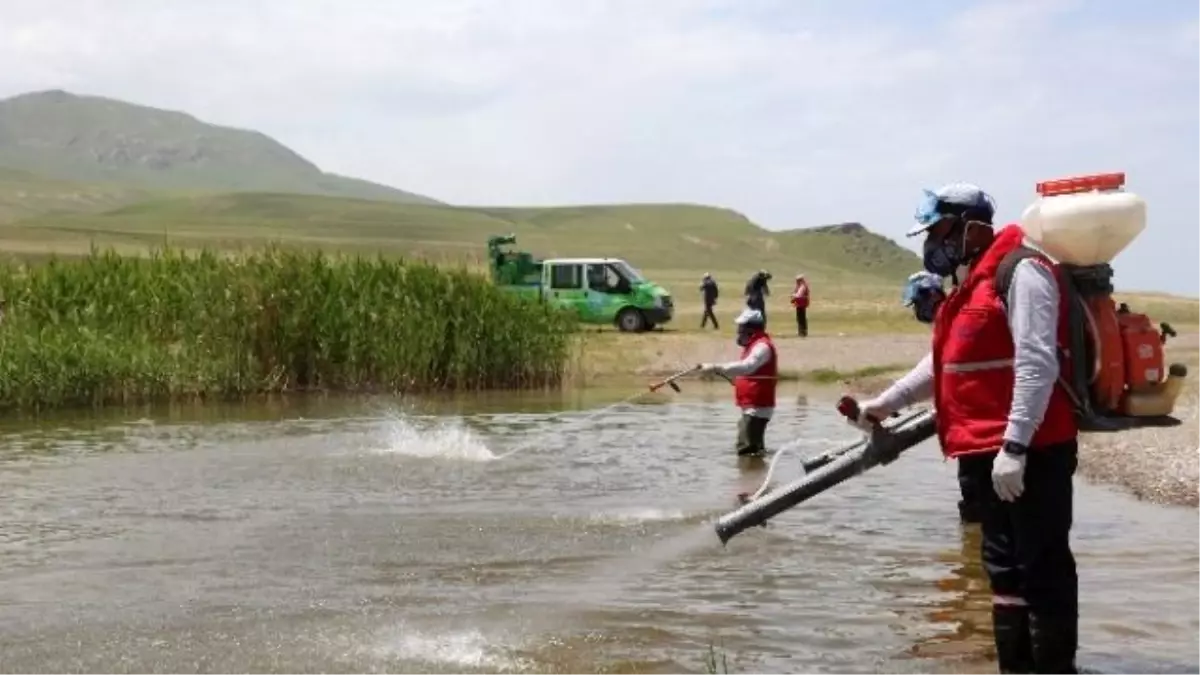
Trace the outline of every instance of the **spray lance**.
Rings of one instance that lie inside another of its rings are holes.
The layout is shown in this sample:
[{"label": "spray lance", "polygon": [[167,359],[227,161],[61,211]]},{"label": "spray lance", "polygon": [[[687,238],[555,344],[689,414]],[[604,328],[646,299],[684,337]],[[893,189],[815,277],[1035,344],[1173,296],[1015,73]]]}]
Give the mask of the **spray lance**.
[{"label": "spray lance", "polygon": [[[733,537],[751,527],[765,524],[771,518],[823,492],[828,489],[877,465],[891,463],[903,452],[933,436],[936,430],[933,410],[922,410],[908,414],[887,427],[879,419],[869,418],[871,430],[867,437],[845,448],[829,452],[814,458],[821,460],[816,469],[768,494],[757,497],[717,520],[715,528],[718,537],[724,545]],[[837,409],[843,415],[853,421],[859,418],[859,405],[853,398],[846,396],[838,402]]]},{"label": "spray lance", "polygon": [[[677,383],[678,380],[693,374],[697,373],[701,370],[701,366],[696,365],[669,376],[662,380],[649,385],[649,392],[655,392],[665,386],[668,386],[677,393],[681,393],[681,389]],[[723,373],[718,374],[732,385],[732,381],[728,376]]]}]

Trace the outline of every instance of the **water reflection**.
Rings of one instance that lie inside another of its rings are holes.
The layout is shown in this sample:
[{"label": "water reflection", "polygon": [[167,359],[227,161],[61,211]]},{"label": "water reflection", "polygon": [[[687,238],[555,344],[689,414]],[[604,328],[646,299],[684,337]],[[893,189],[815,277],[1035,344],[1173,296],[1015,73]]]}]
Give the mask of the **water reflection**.
[{"label": "water reflection", "polygon": [[796,406],[794,410],[794,419],[799,422],[803,422],[807,420],[809,416],[809,399],[807,394],[801,391],[796,398]]},{"label": "water reflection", "polygon": [[960,526],[959,548],[940,552],[936,557],[939,562],[951,565],[949,573],[935,580],[934,585],[941,594],[928,611],[924,612],[924,618],[934,626],[950,629],[918,640],[910,650],[910,655],[917,659],[935,659],[944,667],[949,666],[960,672],[994,672],[996,655],[992,636],[991,597],[990,586],[980,558],[981,530],[977,524]]}]

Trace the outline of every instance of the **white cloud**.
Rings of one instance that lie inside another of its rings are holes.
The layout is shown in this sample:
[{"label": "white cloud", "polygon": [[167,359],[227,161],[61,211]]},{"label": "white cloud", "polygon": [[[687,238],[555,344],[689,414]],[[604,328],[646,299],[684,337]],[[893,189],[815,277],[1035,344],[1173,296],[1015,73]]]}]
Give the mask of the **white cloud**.
[{"label": "white cloud", "polygon": [[1090,171],[1127,170],[1131,188],[1149,199],[1151,224],[1118,263],[1120,285],[1197,293],[1198,78],[1196,6],[1172,2],[1138,6],[1090,2],[1009,0],[964,7],[947,17],[893,3],[790,2],[786,0],[524,0],[409,2],[306,0],[276,3],[8,0],[0,34],[0,95],[57,87],[191,112],[204,120],[263,130],[328,169],[464,203],[551,203],[684,200],[734,207],[766,227],[793,227],[855,219],[899,239],[922,187],[957,179],[975,180],[995,193],[1005,218],[1017,217],[1040,179]]}]

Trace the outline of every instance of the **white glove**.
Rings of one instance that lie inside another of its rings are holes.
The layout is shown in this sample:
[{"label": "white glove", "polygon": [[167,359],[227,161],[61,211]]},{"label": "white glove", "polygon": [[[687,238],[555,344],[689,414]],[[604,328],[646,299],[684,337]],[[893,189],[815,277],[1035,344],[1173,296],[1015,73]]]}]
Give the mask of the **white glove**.
[{"label": "white glove", "polygon": [[865,431],[871,432],[873,428],[873,423],[867,418],[873,418],[880,421],[885,419],[894,412],[891,408],[885,405],[881,398],[877,397],[860,404],[859,409],[859,415],[854,424]]},{"label": "white glove", "polygon": [[706,374],[713,373],[719,370],[718,364],[710,363],[702,363],[697,366],[698,371],[702,374]]},{"label": "white glove", "polygon": [[1023,493],[1023,477],[1026,461],[1026,454],[1013,454],[1002,449],[993,460],[992,473],[993,489],[1002,501],[1013,502]]}]

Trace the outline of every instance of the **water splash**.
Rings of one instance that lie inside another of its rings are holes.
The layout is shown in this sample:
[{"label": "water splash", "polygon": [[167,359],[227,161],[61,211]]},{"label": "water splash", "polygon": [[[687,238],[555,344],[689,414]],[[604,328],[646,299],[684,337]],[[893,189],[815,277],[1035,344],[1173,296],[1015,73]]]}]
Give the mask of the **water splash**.
[{"label": "water splash", "polygon": [[481,631],[474,629],[441,633],[412,630],[407,625],[388,629],[377,643],[370,650],[376,658],[401,660],[430,664],[446,664],[465,668],[482,669],[492,671],[509,671],[523,669],[528,665],[512,658],[507,649],[492,642]]},{"label": "water splash", "polygon": [[484,462],[498,458],[487,446],[485,442],[457,418],[443,419],[419,426],[412,417],[391,415],[384,426],[385,441],[382,446],[368,448],[372,452],[379,454],[396,454],[414,457]]}]

